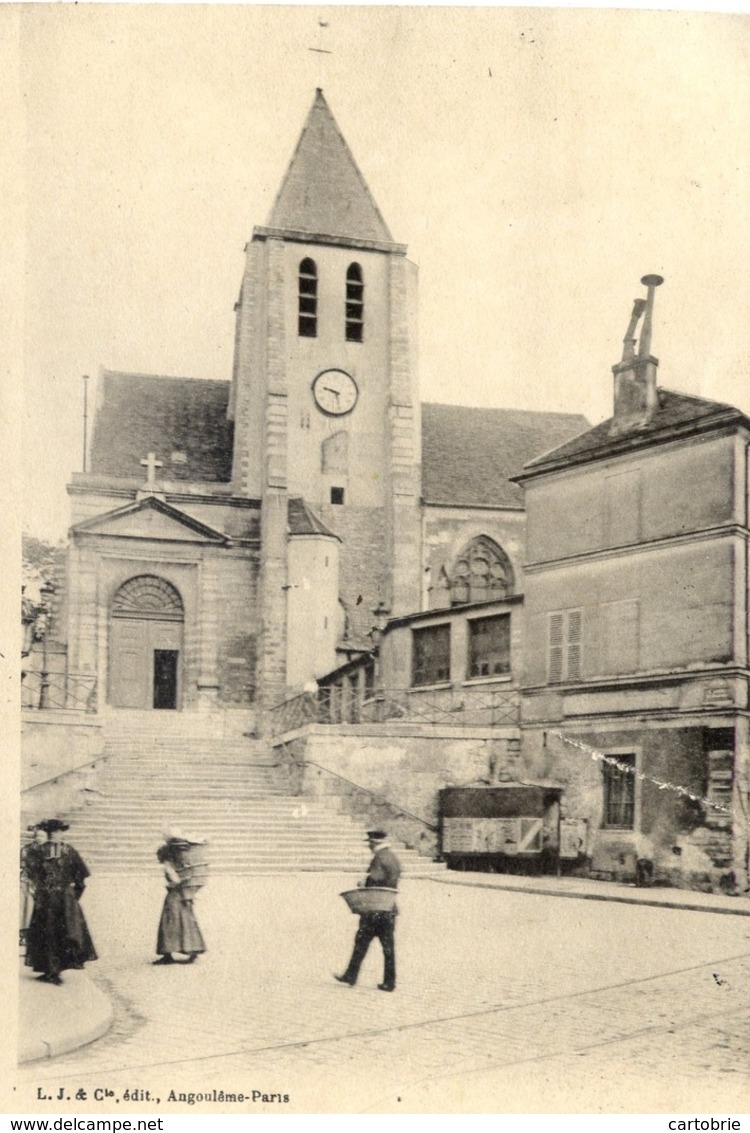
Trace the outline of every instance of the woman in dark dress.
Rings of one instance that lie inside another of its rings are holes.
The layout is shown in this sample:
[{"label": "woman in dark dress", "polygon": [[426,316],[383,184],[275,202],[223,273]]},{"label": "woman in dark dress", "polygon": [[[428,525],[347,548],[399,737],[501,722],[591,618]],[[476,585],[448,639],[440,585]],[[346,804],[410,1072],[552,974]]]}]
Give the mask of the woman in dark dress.
[{"label": "woman in dark dress", "polygon": [[158,929],[156,951],[161,957],[151,963],[158,965],[175,963],[172,953],[178,952],[187,955],[186,963],[193,963],[206,949],[204,941],[193,910],[193,895],[195,891],[185,867],[187,850],[193,844],[190,839],[176,831],[172,830],[165,834],[166,843],[157,850],[157,858],[163,865],[167,890]]},{"label": "woman in dark dress", "polygon": [[37,824],[37,829],[47,833],[47,842],[26,848],[25,870],[34,894],[34,906],[26,936],[26,964],[39,974],[42,981],[57,985],[63,983],[59,973],[68,969],[81,969],[85,962],[98,958],[79,903],[89,871],[77,851],[59,838],[59,834],[68,829],[68,825],[58,819],[51,819]]}]

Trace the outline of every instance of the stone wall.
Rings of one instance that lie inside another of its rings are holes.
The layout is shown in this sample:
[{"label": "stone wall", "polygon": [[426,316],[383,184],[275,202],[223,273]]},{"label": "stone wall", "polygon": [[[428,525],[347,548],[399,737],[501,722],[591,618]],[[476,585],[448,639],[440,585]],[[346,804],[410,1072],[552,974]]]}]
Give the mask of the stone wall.
[{"label": "stone wall", "polygon": [[21,733],[21,816],[22,826],[59,813],[69,813],[85,806],[95,780],[97,766],[102,760],[104,741],[101,724],[94,719],[75,712],[56,711],[52,712],[36,711],[24,714]]},{"label": "stone wall", "polygon": [[523,575],[525,522],[525,513],[519,510],[505,509],[496,510],[426,506],[424,514],[424,538],[423,557],[427,590],[423,602],[424,608],[440,608],[449,602],[447,591],[440,586],[441,569],[449,574],[459,555],[472,540],[482,535],[489,537],[503,549],[511,562],[515,579],[514,593],[523,593],[524,585]]},{"label": "stone wall", "polygon": [[[587,820],[589,833],[586,871],[593,875],[631,881],[635,878],[637,855],[652,858],[658,883],[709,891],[733,889],[730,877],[732,862],[732,826],[713,822],[705,804],[691,799],[675,788],[681,788],[702,801],[706,793],[707,759],[704,747],[704,729],[699,727],[672,728],[654,727],[603,731],[565,729],[566,743],[556,730],[523,733],[524,764],[531,777],[553,779],[566,787],[561,803],[562,817]],[[612,757],[631,752],[637,755],[635,830],[604,829],[602,825],[604,796],[601,753]]]},{"label": "stone wall", "polygon": [[446,785],[462,785],[518,772],[517,745],[509,729],[506,736],[498,729],[431,728],[405,725],[341,726],[334,729],[313,726],[276,744],[274,750],[294,793],[335,798],[342,810],[360,819],[364,825],[383,826],[400,840],[424,853],[437,853],[438,791]]},{"label": "stone wall", "polygon": [[385,513],[383,508],[338,507],[329,504],[316,508],[324,524],[342,540],[339,552],[339,594],[346,608],[349,634],[351,638],[362,639],[372,628],[374,620],[373,611],[382,596],[386,581],[387,554]]}]

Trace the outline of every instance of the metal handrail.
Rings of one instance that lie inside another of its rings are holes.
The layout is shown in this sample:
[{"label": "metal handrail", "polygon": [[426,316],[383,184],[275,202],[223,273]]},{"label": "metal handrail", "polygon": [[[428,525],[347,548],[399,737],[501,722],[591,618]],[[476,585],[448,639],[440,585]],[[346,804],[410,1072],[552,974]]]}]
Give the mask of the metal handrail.
[{"label": "metal handrail", "polygon": [[53,711],[83,709],[90,714],[96,712],[96,702],[97,680],[93,674],[71,674],[67,672],[51,672],[34,669],[25,671],[22,681],[22,708],[35,710],[44,709]]},{"label": "metal handrail", "polygon": [[312,693],[304,693],[274,706],[270,713],[274,733],[279,734],[311,723],[326,725],[391,722],[397,720],[467,726],[471,716],[481,716],[481,721],[473,720],[477,726],[518,725],[521,698],[517,689],[472,686],[456,689],[451,686],[433,689],[410,688],[366,690],[337,685],[323,687]]},{"label": "metal handrail", "polygon": [[110,758],[109,754],[102,753],[94,758],[55,774],[21,789],[21,794],[34,790],[46,784],[54,782],[66,776],[80,771],[88,767],[93,767],[100,762],[106,761]]},{"label": "metal handrail", "polygon": [[438,826],[422,817],[394,803],[381,794],[351,780],[337,772],[312,760],[305,759],[304,763],[309,766],[313,766],[369,795],[387,805],[400,814],[407,816],[419,822],[433,832],[437,832]]}]

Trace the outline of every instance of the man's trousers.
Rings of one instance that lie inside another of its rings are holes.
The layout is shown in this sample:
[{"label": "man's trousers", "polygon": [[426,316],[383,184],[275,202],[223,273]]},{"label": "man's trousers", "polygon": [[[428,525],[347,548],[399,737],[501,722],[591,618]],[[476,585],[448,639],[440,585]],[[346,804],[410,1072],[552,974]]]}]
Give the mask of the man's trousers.
[{"label": "man's trousers", "polygon": [[356,983],[361,965],[368,951],[371,942],[376,936],[380,940],[384,956],[384,970],[383,983],[386,988],[395,988],[396,978],[394,933],[396,913],[378,912],[365,914],[360,917],[360,924],[355,937],[353,952],[346,971],[341,978],[353,984]]}]

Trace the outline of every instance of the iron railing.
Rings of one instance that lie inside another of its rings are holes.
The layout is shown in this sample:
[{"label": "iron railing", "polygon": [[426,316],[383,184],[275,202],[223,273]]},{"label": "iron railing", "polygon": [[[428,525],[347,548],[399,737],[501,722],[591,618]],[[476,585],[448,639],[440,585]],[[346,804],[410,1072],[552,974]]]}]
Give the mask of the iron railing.
[{"label": "iron railing", "polygon": [[386,689],[362,691],[337,685],[324,687],[313,693],[304,693],[274,707],[270,714],[273,734],[280,734],[297,729],[311,723],[326,725],[397,722],[465,727],[518,726],[520,717],[520,698],[517,690],[479,688],[447,689]]},{"label": "iron railing", "polygon": [[47,673],[31,669],[24,674],[21,686],[21,699],[22,707],[27,709],[76,710],[92,713],[96,712],[97,681],[95,675],[52,672]]},{"label": "iron railing", "polygon": [[384,807],[399,815],[415,821],[434,833],[438,831],[438,826],[427,819],[408,810],[377,792],[351,780],[337,772],[314,761],[305,759],[305,766],[314,767],[319,770],[352,788],[359,794],[364,795],[373,800],[376,805]]}]

